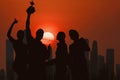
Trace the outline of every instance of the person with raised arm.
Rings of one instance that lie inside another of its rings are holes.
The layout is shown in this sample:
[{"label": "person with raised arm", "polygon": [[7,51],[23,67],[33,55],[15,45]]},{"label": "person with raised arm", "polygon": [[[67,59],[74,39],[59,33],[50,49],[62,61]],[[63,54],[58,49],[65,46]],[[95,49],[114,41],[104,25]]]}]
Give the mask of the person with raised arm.
[{"label": "person with raised arm", "polygon": [[23,30],[19,30],[17,33],[17,39],[14,39],[11,35],[12,30],[14,26],[18,21],[15,19],[11,25],[7,33],[7,36],[11,43],[12,43],[15,53],[15,59],[13,65],[13,69],[16,73],[18,77],[18,80],[24,80],[25,79],[26,69],[27,71],[26,66],[27,52],[27,48],[26,44],[23,43],[24,33],[24,31]]},{"label": "person with raised arm", "polygon": [[33,38],[31,34],[30,25],[30,21],[31,13],[32,15],[35,11],[35,9],[32,3],[31,6],[26,10],[27,14],[26,29],[26,36],[28,44],[29,59],[29,67],[28,71],[29,75],[29,80],[45,80],[46,76],[45,75],[46,71],[45,73],[46,69],[46,61],[49,57],[49,52],[47,51],[49,51],[45,45],[41,42],[41,40],[43,37],[44,31],[41,29],[37,30],[36,34],[36,38]]}]

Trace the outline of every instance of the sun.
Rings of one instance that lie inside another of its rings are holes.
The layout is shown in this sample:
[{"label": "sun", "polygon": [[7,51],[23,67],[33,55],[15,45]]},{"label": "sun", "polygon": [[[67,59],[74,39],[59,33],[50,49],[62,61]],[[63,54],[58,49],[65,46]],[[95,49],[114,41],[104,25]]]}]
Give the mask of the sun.
[{"label": "sun", "polygon": [[54,40],[54,36],[53,33],[49,32],[44,32],[43,39],[41,40],[43,44],[47,45],[51,44]]}]

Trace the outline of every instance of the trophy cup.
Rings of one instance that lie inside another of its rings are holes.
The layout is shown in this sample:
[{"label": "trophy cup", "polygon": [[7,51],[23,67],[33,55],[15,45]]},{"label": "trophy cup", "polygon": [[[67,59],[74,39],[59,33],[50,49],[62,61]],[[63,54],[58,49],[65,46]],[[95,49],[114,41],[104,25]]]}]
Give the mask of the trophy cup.
[{"label": "trophy cup", "polygon": [[34,4],[33,0],[30,2],[30,3],[32,7],[35,3]]},{"label": "trophy cup", "polygon": [[34,5],[34,4],[33,0],[30,2],[30,6],[31,5],[27,10],[27,13],[30,14],[34,13],[35,11],[35,9],[33,5]]}]

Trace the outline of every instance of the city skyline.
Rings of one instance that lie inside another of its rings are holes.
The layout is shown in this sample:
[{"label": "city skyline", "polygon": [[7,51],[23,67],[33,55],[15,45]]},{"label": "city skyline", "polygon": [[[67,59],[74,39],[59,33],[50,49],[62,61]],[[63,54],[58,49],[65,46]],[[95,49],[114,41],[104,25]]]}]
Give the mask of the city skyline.
[{"label": "city skyline", "polygon": [[[68,4],[68,2],[67,0],[61,1],[62,0],[52,1],[42,1],[36,0],[35,3],[36,12],[37,13],[33,14],[31,21],[31,27],[33,35],[34,36],[36,31],[39,27],[43,28],[45,31],[49,31],[54,32],[55,35],[58,31],[59,31],[63,30],[67,35],[67,36],[66,40],[69,45],[71,42],[68,35],[68,30],[72,28],[77,30],[79,32],[80,36],[84,37],[88,39],[91,46],[93,40],[97,40],[99,44],[99,49],[98,54],[101,54],[105,56],[106,50],[108,48],[114,48],[115,50],[115,63],[120,63],[120,60],[119,55],[120,57],[119,51],[120,53],[119,44],[120,39],[119,35],[120,33],[119,29],[120,23],[119,25],[120,19],[120,14],[119,16],[120,10],[119,11],[120,6],[119,5],[120,1],[118,0],[111,1],[107,0],[102,1],[90,0],[91,1],[70,0]],[[16,37],[16,33],[19,29],[23,29],[25,28],[26,12],[25,12],[27,7],[30,5],[28,0],[24,1],[7,0],[7,1],[2,0],[0,4],[0,8],[1,12],[0,15],[2,15],[0,19],[1,24],[0,31],[0,45],[1,43],[0,50],[0,67],[5,68],[5,52],[5,42],[7,38],[6,35],[8,29],[11,23],[14,18],[17,18],[19,22],[14,29],[12,34],[15,38]],[[56,43],[55,41],[53,48],[55,49]],[[50,30],[50,28],[52,29],[54,30]]]},{"label": "city skyline", "polygon": [[[89,51],[89,56],[92,58],[88,59],[87,59],[88,58],[90,57],[85,58],[89,61],[88,62],[88,69],[91,69],[89,70],[90,80],[96,79],[95,80],[101,79],[100,80],[102,79],[105,80],[107,79],[108,80],[114,80],[116,77],[116,80],[119,80],[120,77],[118,76],[120,73],[120,64],[115,64],[114,61],[114,49],[107,49],[106,51],[106,55],[105,57],[101,55],[98,55],[98,50],[99,50],[98,46],[98,42],[97,41],[93,41],[92,47],[92,51],[90,53]],[[4,69],[0,69],[0,79],[3,80],[15,80],[16,76],[14,73],[14,71],[12,69],[12,65],[14,57],[12,45],[9,40],[6,40],[6,66],[7,64],[6,69],[6,73]],[[53,77],[50,77],[54,75],[55,68],[54,65],[50,67],[49,65],[47,69],[48,73],[48,78],[49,76],[48,80],[51,79],[49,80],[54,80]],[[50,61],[52,59],[50,55],[50,59],[49,57]],[[51,52],[52,54],[52,50],[51,48]]]}]

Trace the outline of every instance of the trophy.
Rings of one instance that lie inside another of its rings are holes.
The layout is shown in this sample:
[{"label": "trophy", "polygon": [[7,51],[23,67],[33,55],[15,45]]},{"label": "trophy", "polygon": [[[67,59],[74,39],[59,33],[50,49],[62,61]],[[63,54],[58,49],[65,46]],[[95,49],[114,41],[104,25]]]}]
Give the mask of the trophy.
[{"label": "trophy", "polygon": [[35,3],[34,4],[33,0],[30,2],[30,3],[32,7]]},{"label": "trophy", "polygon": [[30,14],[34,13],[35,12],[35,8],[33,7],[34,3],[33,0],[30,2],[30,6],[31,5],[27,10],[27,13]]}]

